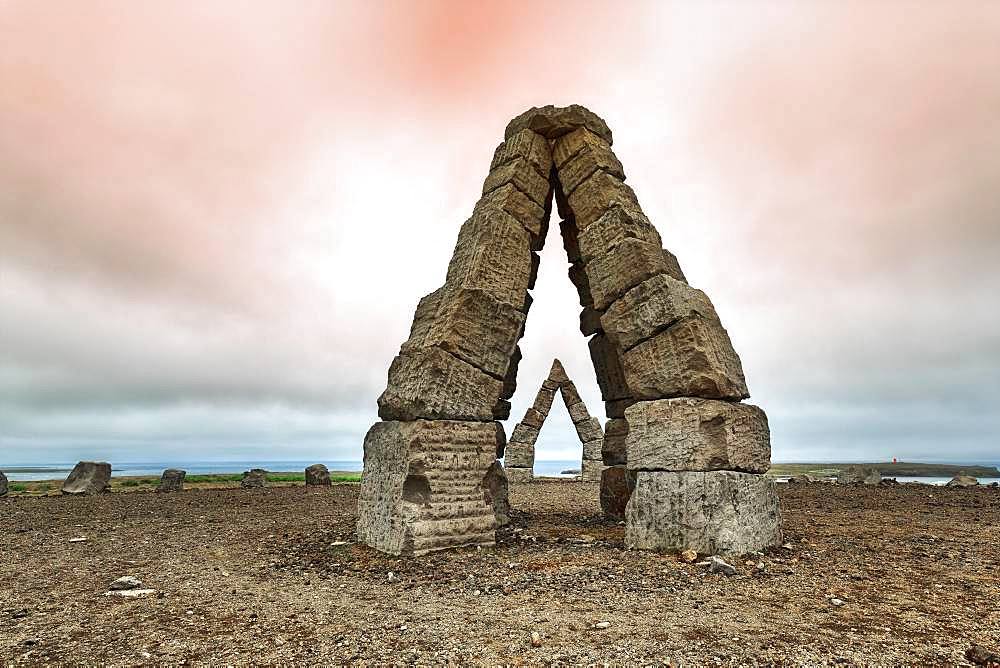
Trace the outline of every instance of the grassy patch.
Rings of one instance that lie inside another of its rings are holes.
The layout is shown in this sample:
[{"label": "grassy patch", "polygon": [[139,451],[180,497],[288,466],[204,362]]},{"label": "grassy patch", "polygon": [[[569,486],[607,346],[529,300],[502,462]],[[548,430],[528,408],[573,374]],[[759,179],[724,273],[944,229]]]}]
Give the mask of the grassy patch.
[{"label": "grassy patch", "polygon": [[27,490],[27,486],[23,484],[15,484],[9,484],[9,490],[13,492],[24,492]]}]

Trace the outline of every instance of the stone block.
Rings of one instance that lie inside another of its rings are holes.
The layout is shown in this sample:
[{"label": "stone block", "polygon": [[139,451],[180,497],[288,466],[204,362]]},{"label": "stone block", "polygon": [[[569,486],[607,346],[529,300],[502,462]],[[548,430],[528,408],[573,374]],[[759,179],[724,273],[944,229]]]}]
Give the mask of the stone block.
[{"label": "stone block", "polygon": [[611,252],[627,239],[634,239],[659,248],[662,244],[660,236],[655,228],[644,214],[635,207],[615,206],[606,211],[594,222],[578,233],[577,240],[580,259],[585,263]]},{"label": "stone block", "polygon": [[534,463],[534,445],[528,444],[514,440],[512,435],[512,439],[507,445],[504,455],[504,461],[506,469],[519,468],[532,468]]},{"label": "stone block", "polygon": [[490,167],[491,171],[520,158],[526,159],[535,169],[539,174],[547,178],[551,170],[552,164],[552,155],[548,140],[543,136],[529,129],[522,129],[508,137],[496,149]]},{"label": "stone block", "polygon": [[753,405],[713,400],[679,398],[636,403],[626,411],[627,431],[626,443],[628,468],[634,470],[693,471],[728,470],[765,474],[770,466],[770,436],[767,418],[763,410]]},{"label": "stone block", "polygon": [[484,196],[508,183],[513,185],[530,199],[543,208],[550,193],[550,184],[548,178],[539,174],[529,161],[523,158],[518,158],[492,170],[485,180],[483,190]]},{"label": "stone block", "polygon": [[545,420],[546,416],[532,407],[527,410],[522,420],[522,423],[535,429],[540,430]]},{"label": "stone block", "polygon": [[547,379],[555,382],[561,384],[569,381],[569,378],[564,368],[559,360],[555,359],[550,369]]},{"label": "stone block", "polygon": [[581,311],[580,318],[580,331],[586,337],[602,331],[600,318],[603,314],[592,307],[586,307]]},{"label": "stone block", "polygon": [[73,469],[61,488],[62,495],[82,496],[95,495],[109,491],[112,468],[110,464],[106,462],[81,461]]},{"label": "stone block", "polygon": [[485,503],[493,508],[497,528],[508,525],[510,521],[509,517],[510,511],[508,485],[508,481],[503,467],[499,461],[494,461],[488,470],[482,482],[483,493]]},{"label": "stone block", "polygon": [[625,414],[625,410],[636,402],[636,400],[630,397],[625,399],[610,401],[605,401],[606,417],[611,418],[624,418]]},{"label": "stone block", "polygon": [[505,431],[502,423],[498,421],[494,422],[496,432],[495,439],[495,455],[497,459],[501,459],[504,457],[506,448],[507,441]]},{"label": "stone block", "polygon": [[517,219],[504,212],[489,208],[478,212],[465,222],[460,230],[447,275],[447,283],[450,288],[480,289],[489,294],[499,301],[510,304],[519,310],[526,312],[529,305],[528,286],[531,280],[532,258],[532,240],[530,234]]},{"label": "stone block", "polygon": [[580,305],[585,308],[589,307],[593,307],[593,299],[587,273],[585,268],[582,264],[574,263],[569,266],[568,273],[571,282],[577,290]]},{"label": "stone block", "polygon": [[634,287],[654,276],[667,273],[667,265],[661,247],[628,237],[608,253],[596,257],[584,266],[584,270],[594,308],[603,311]]},{"label": "stone block", "polygon": [[160,482],[156,490],[159,493],[170,493],[183,491],[186,474],[185,470],[175,469],[167,469],[162,473]]},{"label": "stone block", "polygon": [[618,348],[603,334],[598,334],[589,340],[588,345],[596,377],[604,401],[612,401],[630,397],[631,393],[626,383],[625,376]]},{"label": "stone block", "polygon": [[378,399],[379,415],[382,419],[409,421],[419,419],[441,420],[442,419],[492,421],[494,408],[502,391],[502,382],[435,346],[395,357],[390,367],[387,388]]},{"label": "stone block", "polygon": [[578,238],[578,230],[574,219],[570,218],[569,220],[562,220],[559,224],[565,252],[566,251],[569,263],[578,263],[582,264],[581,259]]},{"label": "stone block", "polygon": [[625,542],[627,548],[666,551],[692,549],[701,554],[737,555],[765,550],[781,543],[779,508],[773,482],[763,475],[725,471],[693,472],[639,471],[636,477],[636,485],[627,504]]},{"label": "stone block", "polygon": [[505,129],[505,139],[508,139],[525,129],[533,130],[548,139],[553,139],[569,133],[581,127],[585,127],[610,145],[613,141],[612,133],[603,119],[584,107],[575,104],[567,107],[556,107],[552,105],[541,107],[533,107],[511,120]]},{"label": "stone block", "polygon": [[633,190],[616,177],[604,171],[595,172],[586,179],[571,193],[566,195],[568,207],[576,222],[578,229],[582,232],[614,206],[623,206],[634,209],[639,209],[638,200]]},{"label": "stone block", "polygon": [[623,466],[611,466],[604,469],[601,476],[600,501],[603,513],[607,517],[617,520],[624,520],[627,504],[635,485],[635,473],[629,471]]},{"label": "stone block", "polygon": [[665,274],[658,274],[635,286],[609,306],[601,319],[603,331],[623,350],[628,350],[683,319],[697,316],[713,323],[719,323],[719,317],[713,305],[705,293]]},{"label": "stone block", "polygon": [[556,139],[552,144],[552,153],[553,163],[557,170],[561,169],[572,159],[582,153],[591,152],[602,152],[611,150],[609,142],[586,128],[581,127]]},{"label": "stone block", "polygon": [[582,460],[581,465],[581,480],[587,482],[600,482],[603,471],[606,468],[600,460]]},{"label": "stone block", "polygon": [[508,483],[524,483],[533,481],[534,477],[532,468],[518,467],[512,467],[508,466],[505,470],[507,477]]},{"label": "stone block", "polygon": [[496,520],[493,509],[484,494],[484,480],[494,460],[496,429],[492,423],[417,420],[412,422],[389,421],[377,423],[369,430],[364,443],[364,471],[359,494],[357,532],[360,541],[389,554],[410,556],[453,547],[494,544]]},{"label": "stone block", "polygon": [[559,389],[565,405],[568,406],[582,402],[582,399],[575,385],[572,381],[566,381],[560,384]]},{"label": "stone block", "polygon": [[683,282],[687,282],[686,276],[680,266],[677,258],[675,254],[665,248],[662,249],[667,266],[667,274],[672,277]]},{"label": "stone block", "polygon": [[[585,443],[595,441],[603,441],[603,430],[599,418],[593,417],[586,420],[573,424],[581,442]],[[600,459],[600,453],[593,458]],[[598,453],[601,451],[598,449]]]},{"label": "stone block", "polygon": [[571,419],[574,424],[591,419],[591,416],[584,402],[579,402],[566,407]]},{"label": "stone block", "polygon": [[315,464],[305,468],[305,482],[306,486],[330,486],[332,485],[329,469],[324,464]]},{"label": "stone block", "polygon": [[582,459],[589,461],[602,461],[602,452],[603,438],[589,441],[583,443],[583,454]]},{"label": "stone block", "polygon": [[[563,192],[570,196],[582,182],[599,170],[603,171],[614,176],[624,182],[625,176],[622,165],[608,145],[594,135],[589,135],[597,141],[570,142],[582,144],[577,153],[567,160],[558,168],[557,176],[562,186]],[[565,137],[555,142],[557,146]]]},{"label": "stone block", "polygon": [[490,208],[505,212],[520,222],[533,238],[541,237],[546,228],[545,223],[547,219],[545,208],[532,200],[512,183],[508,183],[493,190],[482,197],[476,205],[475,211],[481,211]]},{"label": "stone block", "polygon": [[9,490],[8,480],[4,473],[0,471],[0,497],[6,496],[8,494]]},{"label": "stone block", "polygon": [[545,387],[545,383],[543,383],[543,387],[539,389],[532,407],[542,415],[547,416],[551,408],[555,395],[556,388],[551,388]]},{"label": "stone block", "polygon": [[506,420],[510,418],[511,405],[509,401],[504,399],[498,399],[492,410],[493,420]]},{"label": "stone block", "polygon": [[539,434],[539,429],[522,422],[515,426],[514,430],[510,440],[534,446]]},{"label": "stone block", "polygon": [[244,472],[241,484],[241,489],[260,489],[268,486],[267,471],[263,469],[255,468]]},{"label": "stone block", "polygon": [[517,381],[517,372],[522,356],[519,346],[515,346],[514,352],[510,357],[506,373],[504,377],[501,395],[501,399],[510,399],[516,391]]},{"label": "stone block", "polygon": [[741,400],[749,396],[740,360],[733,348],[727,333],[720,323],[699,317],[691,317],[680,321],[664,331],[626,351],[623,356],[623,366],[627,385],[634,398],[642,400],[682,397]]},{"label": "stone block", "polygon": [[629,431],[627,419],[619,418],[614,418],[607,421],[604,428],[604,437],[602,445],[602,459],[605,465],[624,465],[627,460],[626,442]]}]

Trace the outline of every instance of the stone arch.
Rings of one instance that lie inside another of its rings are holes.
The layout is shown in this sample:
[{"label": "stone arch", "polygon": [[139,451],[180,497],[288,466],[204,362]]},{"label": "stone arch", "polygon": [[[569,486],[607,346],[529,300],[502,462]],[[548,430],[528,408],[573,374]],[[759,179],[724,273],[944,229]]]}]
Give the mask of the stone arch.
[{"label": "stone arch", "polygon": [[[471,217],[461,226],[444,285],[419,301],[409,336],[390,366],[387,387],[378,400],[380,419],[365,437],[365,464],[359,500],[358,539],[385,552],[419,554],[433,549],[494,543],[495,518],[482,486],[485,474],[503,454],[506,438],[499,420],[508,419],[520,355],[517,343],[523,334],[533,286],[554,200],[572,281],[581,299],[580,331],[591,339],[588,344],[609,420],[605,430],[602,505],[609,514],[626,516],[626,544],[647,549],[692,548],[709,553],[757,550],[779,541],[777,497],[763,474],[769,466],[770,449],[766,418],[759,408],[739,403],[749,396],[739,358],[707,295],[689,286],[675,256],[663,248],[658,232],[643,212],[611,147],[612,133],[604,121],[582,106],[532,108],[509,122]],[[425,505],[402,502],[403,473],[416,458],[425,464]]]},{"label": "stone arch", "polygon": [[604,467],[602,453],[604,442],[604,430],[599,420],[591,416],[585,403],[559,360],[555,358],[548,375],[537,392],[534,402],[527,410],[522,420],[515,427],[503,454],[507,478],[512,482],[524,482],[532,480],[536,440],[548,416],[557,391],[560,394],[582,446],[581,479],[589,481],[600,481]]}]

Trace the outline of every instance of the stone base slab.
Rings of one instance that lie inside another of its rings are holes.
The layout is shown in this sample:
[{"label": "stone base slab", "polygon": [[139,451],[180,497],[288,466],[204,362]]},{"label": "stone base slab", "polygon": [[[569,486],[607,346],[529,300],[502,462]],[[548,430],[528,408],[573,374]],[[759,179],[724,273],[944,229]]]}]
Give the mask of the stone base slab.
[{"label": "stone base slab", "polygon": [[780,518],[778,501],[773,482],[763,475],[728,471],[690,472],[637,471],[635,488],[628,502],[625,515],[626,528],[625,543],[628,548],[664,551],[692,549],[703,554],[725,554],[740,555],[765,549],[781,543]]}]

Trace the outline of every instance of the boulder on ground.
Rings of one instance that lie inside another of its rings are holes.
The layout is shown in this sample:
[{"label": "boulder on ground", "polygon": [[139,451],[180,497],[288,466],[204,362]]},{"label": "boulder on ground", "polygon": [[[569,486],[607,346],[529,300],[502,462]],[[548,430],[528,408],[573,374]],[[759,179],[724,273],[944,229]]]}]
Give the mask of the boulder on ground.
[{"label": "boulder on ground", "polygon": [[262,488],[267,486],[267,471],[262,469],[255,469],[245,472],[241,485],[242,489]]},{"label": "boulder on ground", "polygon": [[881,476],[880,471],[872,467],[858,466],[850,466],[840,471],[837,476],[837,484],[855,484],[878,485],[881,480]]},{"label": "boulder on ground", "polygon": [[953,487],[967,487],[980,485],[976,477],[963,474],[959,474],[954,476],[951,480],[946,483],[946,486]]},{"label": "boulder on ground", "polygon": [[331,486],[331,478],[328,468],[322,464],[315,464],[305,468],[305,484],[308,486]]},{"label": "boulder on ground", "polygon": [[94,462],[82,461],[77,464],[62,486],[61,491],[64,495],[94,495],[109,491],[112,468],[108,462]]},{"label": "boulder on ground", "polygon": [[499,461],[494,461],[488,470],[482,482],[484,501],[493,508],[498,528],[508,525],[510,521],[509,516],[510,511],[507,476],[503,467]]},{"label": "boulder on ground", "polygon": [[8,493],[8,480],[6,476],[0,471],[0,497],[6,496]]},{"label": "boulder on ground", "polygon": [[725,471],[693,472],[637,471],[635,487],[626,507],[626,528],[625,543],[628,548],[665,551],[693,549],[703,554],[728,554],[739,555],[763,550],[781,543],[779,505],[773,482],[766,475]]},{"label": "boulder on ground", "polygon": [[167,469],[162,473],[160,482],[156,491],[162,493],[179,492],[184,490],[184,483],[186,476],[186,471],[178,469]]}]

